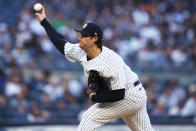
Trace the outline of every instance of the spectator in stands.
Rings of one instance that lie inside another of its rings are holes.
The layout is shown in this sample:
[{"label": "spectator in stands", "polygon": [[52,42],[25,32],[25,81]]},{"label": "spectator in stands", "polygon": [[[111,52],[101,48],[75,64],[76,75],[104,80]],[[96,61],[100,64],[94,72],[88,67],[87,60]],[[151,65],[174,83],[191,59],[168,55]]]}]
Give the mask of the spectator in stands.
[{"label": "spectator in stands", "polygon": [[160,95],[160,93],[162,90],[162,88],[160,84],[156,78],[152,77],[150,78],[145,82],[144,87],[146,91],[148,97],[147,98],[147,104],[148,112],[151,114],[155,107],[156,107],[157,99]]},{"label": "spectator in stands", "polygon": [[138,53],[138,57],[137,55],[139,65],[142,67],[146,67],[150,65],[152,65],[152,63],[158,59],[156,59],[155,48],[154,43],[152,41],[148,41],[148,42],[145,48],[139,52]]},{"label": "spectator in stands", "polygon": [[38,104],[37,106],[34,102],[34,105],[33,103],[31,108],[30,106],[31,111],[29,114],[28,112],[27,119],[29,122],[42,122],[47,121],[50,117],[50,113],[46,111],[42,110],[38,107]]},{"label": "spectator in stands", "polygon": [[4,44],[8,43],[11,43],[11,35],[8,28],[8,24],[4,22],[3,23],[0,19],[0,37],[1,35],[0,40],[0,46],[1,48]]},{"label": "spectator in stands", "polygon": [[133,19],[136,25],[139,26],[145,25],[150,21],[150,17],[148,13],[145,9],[145,7],[141,2],[138,7],[138,8],[135,9],[132,13]]},{"label": "spectator in stands", "polygon": [[61,100],[63,99],[58,99],[60,100],[57,100],[55,104],[55,108],[54,112],[58,113],[62,113],[62,114],[66,112],[69,107],[69,106],[66,105],[65,101]]},{"label": "spectator in stands", "polygon": [[157,47],[154,53],[155,53],[155,58],[153,62],[154,67],[161,69],[161,68],[165,69],[163,68],[168,68],[168,64],[166,54],[163,48],[161,47]]},{"label": "spectator in stands", "polygon": [[31,92],[39,93],[39,92],[43,91],[43,87],[47,84],[48,78],[50,75],[51,74],[43,71],[36,71],[32,76],[32,77],[29,81],[29,85],[31,88]]},{"label": "spectator in stands", "polygon": [[16,121],[22,122],[26,122],[27,120],[27,109],[29,109],[23,106],[18,106],[14,112],[13,113],[12,119],[14,119]]},{"label": "spectator in stands", "polygon": [[161,33],[160,31],[155,24],[152,23],[152,20],[150,21],[143,27],[142,26],[139,32],[142,38],[143,38],[148,41],[148,40],[152,40],[153,44],[158,46],[160,44],[161,38]]},{"label": "spectator in stands", "polygon": [[8,112],[9,114],[8,109],[8,105],[9,107],[8,102],[6,96],[0,94],[0,121],[2,121],[8,117]]},{"label": "spectator in stands", "polygon": [[27,52],[27,49],[26,51],[22,45],[19,46],[15,49],[13,50],[12,55],[16,62],[19,66],[28,67],[26,66],[30,65],[31,61],[31,58],[29,52]]},{"label": "spectator in stands", "polygon": [[21,92],[17,94],[16,93],[15,97],[12,98],[10,102],[10,106],[15,109],[17,109],[18,106],[22,106],[26,108],[28,108],[29,104],[29,102],[27,100],[24,96],[22,92]]},{"label": "spectator in stands", "polygon": [[[0,94],[4,94],[5,80],[5,75],[3,71],[2,71],[0,67]],[[1,61],[0,63],[1,65]]]},{"label": "spectator in stands", "polygon": [[0,56],[1,60],[3,63],[1,64],[5,64],[5,67],[13,58],[11,55],[11,50],[12,52],[11,48],[10,43],[5,43],[2,47],[1,49],[0,47]]},{"label": "spectator in stands", "polygon": [[165,116],[167,114],[167,110],[164,103],[159,102],[155,105],[157,106],[154,108],[152,112],[152,116]]},{"label": "spectator in stands", "polygon": [[183,48],[184,47],[178,46],[176,46],[176,47],[171,53],[170,57],[172,61],[174,66],[176,67],[180,67],[186,64],[188,58],[187,54],[188,55]]},{"label": "spectator in stands", "polygon": [[62,88],[63,86],[64,92],[64,98],[63,96],[64,102],[65,100],[67,104],[78,105],[78,101],[77,100],[72,94],[69,89],[70,81],[71,78],[67,77],[65,77],[63,81]]},{"label": "spectator in stands", "polygon": [[158,100],[159,103],[163,103],[168,111],[171,107],[172,108],[178,105],[181,100],[185,99],[186,96],[184,88],[180,86],[177,80],[170,80],[167,84],[164,90],[164,91],[163,95],[162,93]]},{"label": "spectator in stands", "polygon": [[79,102],[83,95],[84,88],[81,83],[78,79],[73,79],[69,81],[69,85],[68,89],[72,96]]},{"label": "spectator in stands", "polygon": [[172,91],[171,95],[168,102],[168,107],[170,108],[178,105],[179,103],[179,101],[181,101],[185,99],[186,97],[186,93],[184,88],[179,84],[178,80],[174,80],[176,79],[172,80],[172,78],[169,83],[168,88],[170,88]]},{"label": "spectator in stands", "polygon": [[15,38],[16,36],[16,45],[19,46],[24,46],[26,42],[30,40],[32,38],[32,34],[29,29],[28,26],[28,24],[24,21],[19,21],[18,25],[17,26],[17,30]]},{"label": "spectator in stands", "polygon": [[59,77],[55,76],[52,75],[49,79],[49,83],[43,88],[43,91],[48,94],[51,101],[54,101],[58,99],[63,97],[64,96],[64,92],[62,86],[60,86],[60,84]]},{"label": "spectator in stands", "polygon": [[162,103],[160,104],[164,105],[165,109],[168,109],[169,108],[167,102],[169,102],[169,98],[171,95],[172,91],[173,90],[168,87],[165,87],[163,94],[160,94],[159,98],[158,99],[157,103]]},{"label": "spectator in stands", "polygon": [[43,50],[43,52],[47,54],[52,55],[52,54],[54,51],[54,50],[53,46],[51,42],[48,38],[47,35],[43,35],[43,38],[42,36],[40,42],[43,44],[40,45],[42,50]]},{"label": "spectator in stands", "polygon": [[28,101],[28,89],[24,83],[21,83],[20,85],[21,91],[20,92],[15,94],[15,95],[10,98],[10,100],[9,105],[10,103],[10,108],[15,109],[16,109],[20,106],[25,107],[27,110],[28,108],[30,103]]},{"label": "spectator in stands", "polygon": [[185,100],[181,100],[178,104],[178,105],[173,107],[168,110],[168,115],[171,116],[182,116],[182,110],[184,106],[185,102]]},{"label": "spectator in stands", "polygon": [[196,116],[196,85],[191,85],[189,88],[189,96],[190,96],[185,103],[184,107],[183,107],[181,115],[186,117],[187,116]]},{"label": "spectator in stands", "polygon": [[20,84],[21,80],[21,78],[19,74],[12,74],[9,78],[7,82],[6,81],[5,89],[5,93],[7,97],[12,97],[16,95],[21,93],[22,91]]},{"label": "spectator in stands", "polygon": [[46,93],[42,93],[40,94],[41,96],[40,101],[39,99],[41,109],[48,111],[50,111],[54,110],[54,105],[53,104],[57,101],[52,102],[49,96],[50,95]]}]

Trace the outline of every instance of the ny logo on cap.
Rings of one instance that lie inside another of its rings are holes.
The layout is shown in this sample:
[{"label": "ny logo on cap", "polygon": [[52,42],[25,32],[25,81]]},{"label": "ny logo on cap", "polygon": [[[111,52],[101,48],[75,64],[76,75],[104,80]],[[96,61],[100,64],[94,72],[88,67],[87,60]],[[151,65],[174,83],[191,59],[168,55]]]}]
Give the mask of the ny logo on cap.
[{"label": "ny logo on cap", "polygon": [[83,28],[86,28],[87,24],[85,24],[84,23]]}]

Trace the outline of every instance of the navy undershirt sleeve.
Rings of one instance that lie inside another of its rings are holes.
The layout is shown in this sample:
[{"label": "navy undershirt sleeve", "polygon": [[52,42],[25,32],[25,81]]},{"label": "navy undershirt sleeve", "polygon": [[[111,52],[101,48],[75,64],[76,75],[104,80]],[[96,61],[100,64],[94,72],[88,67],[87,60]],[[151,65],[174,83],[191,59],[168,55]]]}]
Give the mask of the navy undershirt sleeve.
[{"label": "navy undershirt sleeve", "polygon": [[92,101],[95,102],[101,103],[108,102],[114,102],[124,99],[125,93],[125,89],[121,89],[117,90],[104,90],[103,92],[92,96]]},{"label": "navy undershirt sleeve", "polygon": [[46,19],[46,18],[42,20],[41,25],[43,26],[47,33],[49,38],[55,46],[61,53],[62,54],[64,55],[64,48],[66,41],[63,36],[56,31]]}]

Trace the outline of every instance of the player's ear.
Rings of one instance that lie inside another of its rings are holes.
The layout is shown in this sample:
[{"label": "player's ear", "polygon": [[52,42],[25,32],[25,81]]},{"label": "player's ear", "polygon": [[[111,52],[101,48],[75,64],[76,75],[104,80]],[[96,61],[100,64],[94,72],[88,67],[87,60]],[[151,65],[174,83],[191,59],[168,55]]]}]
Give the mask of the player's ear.
[{"label": "player's ear", "polygon": [[98,39],[98,37],[96,36],[93,37],[94,42],[96,42]]}]

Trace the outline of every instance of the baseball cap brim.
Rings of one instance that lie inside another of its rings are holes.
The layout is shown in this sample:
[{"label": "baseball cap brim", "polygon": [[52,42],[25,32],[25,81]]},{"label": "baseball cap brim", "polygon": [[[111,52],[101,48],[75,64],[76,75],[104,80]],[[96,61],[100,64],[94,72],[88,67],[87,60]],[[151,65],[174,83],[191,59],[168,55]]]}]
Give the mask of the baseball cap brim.
[{"label": "baseball cap brim", "polygon": [[75,31],[81,33],[82,34],[89,35],[85,30],[81,29],[74,29]]}]

